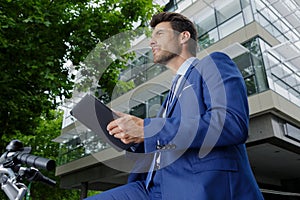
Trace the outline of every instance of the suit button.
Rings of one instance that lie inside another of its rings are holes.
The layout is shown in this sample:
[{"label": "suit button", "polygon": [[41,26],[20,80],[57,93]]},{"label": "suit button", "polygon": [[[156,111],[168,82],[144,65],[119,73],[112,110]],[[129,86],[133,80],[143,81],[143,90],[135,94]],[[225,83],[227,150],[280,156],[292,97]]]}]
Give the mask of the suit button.
[{"label": "suit button", "polygon": [[130,148],[132,152],[135,152],[136,151],[136,147],[135,146],[131,146]]}]

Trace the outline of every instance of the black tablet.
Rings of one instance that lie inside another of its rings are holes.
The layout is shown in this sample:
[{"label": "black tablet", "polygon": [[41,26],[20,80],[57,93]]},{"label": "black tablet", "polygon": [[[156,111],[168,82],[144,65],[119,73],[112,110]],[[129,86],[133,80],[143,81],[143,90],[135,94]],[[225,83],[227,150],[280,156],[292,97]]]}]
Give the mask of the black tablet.
[{"label": "black tablet", "polygon": [[89,94],[85,95],[81,101],[75,105],[75,106],[71,111],[71,115],[75,117],[79,121],[92,131],[97,134],[105,141],[118,151],[126,150],[133,144],[124,144],[120,139],[113,137],[115,136],[110,135],[106,128],[109,123],[118,117],[112,110],[95,97]]}]

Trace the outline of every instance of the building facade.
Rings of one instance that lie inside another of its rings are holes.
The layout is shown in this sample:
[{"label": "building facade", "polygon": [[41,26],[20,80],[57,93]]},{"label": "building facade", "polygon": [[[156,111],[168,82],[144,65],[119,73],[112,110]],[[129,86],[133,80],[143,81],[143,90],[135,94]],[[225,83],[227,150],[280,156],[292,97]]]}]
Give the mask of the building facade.
[{"label": "building facade", "polygon": [[[166,3],[165,10],[179,12],[190,18],[197,26],[199,51],[197,57],[201,58],[214,51],[221,51],[226,53],[235,61],[243,76],[247,87],[250,112],[250,122],[249,137],[246,144],[250,162],[257,181],[266,199],[300,199],[300,193],[300,37],[300,2],[296,0],[171,0]],[[86,195],[86,190],[97,190],[102,191],[126,183],[128,173],[110,167],[107,163],[122,159],[124,152],[117,152],[104,142],[99,137],[70,116],[69,111],[76,104],[75,100],[68,103],[63,122],[62,135],[53,140],[61,144],[61,152],[56,173],[61,179],[61,187],[69,189],[82,189],[82,196]],[[110,102],[110,106],[117,110],[135,115],[143,118],[155,116],[168,91],[172,78],[172,74],[166,67],[152,63],[151,52],[145,46],[148,42],[147,37],[136,44],[138,57],[129,64],[128,70],[122,71],[121,80],[134,82],[135,88],[117,97]]]}]

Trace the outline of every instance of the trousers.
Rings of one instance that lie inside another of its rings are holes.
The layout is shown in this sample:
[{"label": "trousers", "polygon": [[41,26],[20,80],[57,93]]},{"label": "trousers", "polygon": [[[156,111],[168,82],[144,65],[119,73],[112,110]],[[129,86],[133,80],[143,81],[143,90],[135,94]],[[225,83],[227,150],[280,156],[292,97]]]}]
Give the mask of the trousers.
[{"label": "trousers", "polygon": [[160,188],[159,184],[153,184],[152,182],[151,186],[147,190],[145,181],[135,181],[137,182],[133,182],[105,191],[93,196],[87,198],[84,200],[161,200],[161,195]]}]

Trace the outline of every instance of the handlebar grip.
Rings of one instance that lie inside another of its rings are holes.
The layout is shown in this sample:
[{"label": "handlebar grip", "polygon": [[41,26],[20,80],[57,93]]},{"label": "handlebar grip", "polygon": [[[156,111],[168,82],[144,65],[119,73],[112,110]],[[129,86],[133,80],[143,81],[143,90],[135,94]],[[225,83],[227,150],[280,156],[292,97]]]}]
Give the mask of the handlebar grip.
[{"label": "handlebar grip", "polygon": [[21,162],[23,164],[27,165],[41,169],[45,169],[49,171],[55,169],[56,165],[55,161],[53,160],[48,159],[37,156],[32,155],[27,153],[22,153],[17,156],[17,160]]},{"label": "handlebar grip", "polygon": [[56,185],[56,181],[53,180],[43,175],[42,174],[42,179],[41,177],[40,181],[54,187]]}]

